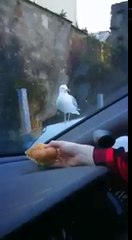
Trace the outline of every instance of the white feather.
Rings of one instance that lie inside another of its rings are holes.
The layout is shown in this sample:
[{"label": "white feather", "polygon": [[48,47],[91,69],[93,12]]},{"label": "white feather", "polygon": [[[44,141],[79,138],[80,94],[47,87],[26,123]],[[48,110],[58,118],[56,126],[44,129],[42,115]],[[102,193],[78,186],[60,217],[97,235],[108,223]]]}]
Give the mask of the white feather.
[{"label": "white feather", "polygon": [[73,114],[80,115],[77,102],[75,98],[72,95],[68,94],[68,89],[66,85],[61,85],[59,89],[59,94],[56,101],[56,105],[57,109],[64,113],[64,114],[69,113]]}]

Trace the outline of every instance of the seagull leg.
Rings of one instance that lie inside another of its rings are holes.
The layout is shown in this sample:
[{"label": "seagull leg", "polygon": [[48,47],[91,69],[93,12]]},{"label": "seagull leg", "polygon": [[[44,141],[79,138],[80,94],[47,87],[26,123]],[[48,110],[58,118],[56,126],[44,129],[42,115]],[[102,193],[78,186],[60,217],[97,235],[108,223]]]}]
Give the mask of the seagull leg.
[{"label": "seagull leg", "polygon": [[68,122],[70,119],[70,113],[68,113]]},{"label": "seagull leg", "polygon": [[66,113],[64,113],[64,121],[66,124]]}]

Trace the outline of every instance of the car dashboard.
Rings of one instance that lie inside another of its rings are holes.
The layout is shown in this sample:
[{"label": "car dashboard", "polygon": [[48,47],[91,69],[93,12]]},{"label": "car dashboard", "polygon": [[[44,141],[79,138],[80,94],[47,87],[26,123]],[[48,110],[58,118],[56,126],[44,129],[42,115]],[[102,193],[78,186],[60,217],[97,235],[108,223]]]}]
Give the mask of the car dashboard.
[{"label": "car dashboard", "polygon": [[[0,239],[7,240],[24,239],[69,240],[101,239],[120,240],[127,240],[127,218],[124,214],[124,210],[112,192],[112,180],[116,181],[114,177],[106,167],[88,167],[84,166],[53,169],[41,169],[35,164],[24,156],[1,158],[0,167],[1,183],[0,202]],[[62,136],[58,137],[58,139],[68,140],[85,143],[88,142],[92,143],[91,138],[91,131],[99,129],[98,124],[105,129],[109,130],[113,130],[116,136],[127,134],[127,96],[117,103],[101,112],[94,117],[88,120],[69,131]],[[103,113],[105,116],[105,123],[101,125],[99,119],[103,119]],[[86,134],[86,123],[89,127]],[[82,135],[82,129],[83,129],[84,135]],[[118,110],[121,105],[120,112]],[[80,131],[81,135],[77,135]]]}]

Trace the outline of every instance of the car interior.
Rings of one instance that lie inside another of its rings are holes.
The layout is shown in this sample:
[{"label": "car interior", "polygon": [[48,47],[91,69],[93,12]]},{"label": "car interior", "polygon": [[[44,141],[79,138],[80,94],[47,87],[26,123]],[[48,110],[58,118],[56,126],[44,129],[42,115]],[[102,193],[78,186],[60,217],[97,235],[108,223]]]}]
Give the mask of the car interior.
[{"label": "car interior", "polygon": [[[1,187],[0,224],[0,232],[2,239],[40,239],[54,239],[58,240],[71,239],[79,240],[84,239],[104,239],[127,240],[127,216],[126,212],[127,204],[124,209],[116,195],[115,197],[115,192],[122,191],[122,182],[105,167],[76,167],[64,169],[49,169],[45,171],[39,169],[22,155],[21,157],[7,157],[0,166],[2,183]],[[99,129],[107,131],[112,134],[106,137],[106,145],[111,143],[110,138],[115,139],[119,137],[128,135],[128,118],[127,95],[124,95],[120,100],[101,110],[93,116],[74,126],[63,134],[54,139],[73,141],[80,143],[87,143],[95,145],[93,133]]]}]

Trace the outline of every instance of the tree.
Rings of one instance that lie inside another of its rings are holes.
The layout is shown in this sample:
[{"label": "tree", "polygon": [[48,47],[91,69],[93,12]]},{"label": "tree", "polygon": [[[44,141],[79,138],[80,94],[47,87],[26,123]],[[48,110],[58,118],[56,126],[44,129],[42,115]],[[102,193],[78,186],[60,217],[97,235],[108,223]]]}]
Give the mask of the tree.
[{"label": "tree", "polygon": [[60,16],[66,18],[67,16],[67,14],[64,10],[63,8],[60,13]]},{"label": "tree", "polygon": [[83,32],[87,34],[88,34],[88,31],[86,27],[83,29],[82,30]]}]

